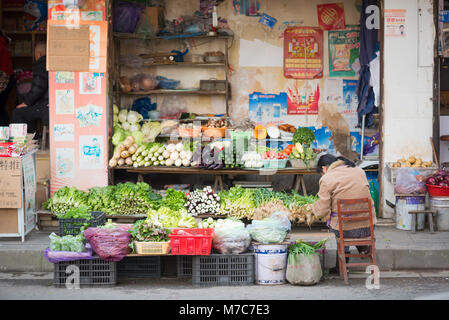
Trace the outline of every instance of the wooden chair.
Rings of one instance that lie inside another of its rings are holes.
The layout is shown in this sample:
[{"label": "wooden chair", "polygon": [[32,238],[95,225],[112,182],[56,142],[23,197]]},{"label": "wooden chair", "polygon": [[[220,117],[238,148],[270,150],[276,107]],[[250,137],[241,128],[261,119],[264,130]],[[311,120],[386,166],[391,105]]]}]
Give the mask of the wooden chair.
[{"label": "wooden chair", "polygon": [[[364,198],[362,199],[340,199],[337,201],[338,211],[339,233],[340,237],[337,238],[338,252],[338,258],[340,275],[344,280],[346,284],[349,284],[348,279],[348,267],[358,267],[362,266],[377,265],[376,261],[375,240],[373,219],[372,204],[369,198]],[[362,238],[345,238],[343,234],[343,224],[348,221],[369,221],[370,227],[370,237]],[[346,254],[344,248],[346,246],[369,246],[370,250],[368,254]],[[342,210],[342,206],[351,205],[362,205],[366,203],[367,209],[351,210]],[[369,262],[347,263],[345,259],[351,257],[369,258]]]}]

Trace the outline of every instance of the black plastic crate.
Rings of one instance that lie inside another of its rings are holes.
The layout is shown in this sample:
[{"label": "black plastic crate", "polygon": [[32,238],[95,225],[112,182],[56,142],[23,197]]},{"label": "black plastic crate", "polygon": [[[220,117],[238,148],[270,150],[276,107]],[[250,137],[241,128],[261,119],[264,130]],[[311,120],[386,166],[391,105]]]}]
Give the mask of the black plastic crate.
[{"label": "black plastic crate", "polygon": [[236,255],[213,254],[206,256],[193,256],[192,265],[192,283],[194,287],[215,286],[246,286],[254,284],[254,253],[245,253]]},{"label": "black plastic crate", "polygon": [[192,256],[188,256],[178,255],[177,258],[177,277],[180,278],[191,278],[192,276]]},{"label": "black plastic crate", "polygon": [[161,258],[158,256],[146,256],[144,257],[126,257],[117,263],[118,277],[119,279],[126,278],[161,278]]},{"label": "black plastic crate", "polygon": [[86,259],[55,263],[54,266],[54,281],[53,283],[55,287],[66,287],[66,282],[69,277],[73,276],[73,271],[66,274],[67,267],[74,265],[79,268],[79,275],[80,279],[79,281],[80,287],[102,287],[115,286],[117,283],[117,263],[105,261],[97,256],[93,259]]},{"label": "black plastic crate", "polygon": [[[106,214],[103,212],[99,212],[95,211],[91,213],[92,217],[90,220],[86,219],[59,219],[59,235],[62,236],[71,235],[75,236],[79,234],[80,230],[83,226],[88,227],[95,227],[104,225],[106,222]],[[87,226],[84,225],[87,224]]]}]

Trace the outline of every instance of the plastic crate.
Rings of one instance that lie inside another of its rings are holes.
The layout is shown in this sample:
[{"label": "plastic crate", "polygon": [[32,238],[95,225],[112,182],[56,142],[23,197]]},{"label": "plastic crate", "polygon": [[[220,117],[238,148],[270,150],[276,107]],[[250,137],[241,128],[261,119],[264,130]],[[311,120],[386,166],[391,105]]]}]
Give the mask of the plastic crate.
[{"label": "plastic crate", "polygon": [[95,212],[91,212],[92,217],[90,220],[86,219],[59,219],[59,235],[61,236],[72,235],[76,236],[80,233],[80,229],[87,223],[90,227],[95,227],[104,225],[106,222],[106,214],[103,212],[99,212],[93,211]]},{"label": "plastic crate", "polygon": [[[214,235],[214,229],[212,228],[203,229],[199,228],[194,228],[190,229],[173,229],[172,233],[169,236],[171,240],[171,253],[174,255],[209,255],[211,250],[212,244],[212,239]],[[178,232],[185,232],[189,234],[178,234]]]},{"label": "plastic crate", "polygon": [[254,253],[245,253],[236,255],[212,254],[208,256],[194,256],[192,262],[192,283],[194,287],[209,286],[246,286],[254,284]]},{"label": "plastic crate", "polygon": [[282,169],[286,167],[288,159],[274,159],[270,160],[266,159],[263,159],[263,164],[265,169]]},{"label": "plastic crate", "polygon": [[180,278],[191,278],[192,276],[192,256],[183,256],[179,255],[178,257],[177,255],[177,277]]},{"label": "plastic crate", "polygon": [[448,197],[449,195],[449,187],[443,186],[439,186],[426,184],[426,186],[428,190],[430,196],[435,197],[439,197],[437,196],[444,197]]},{"label": "plastic crate", "polygon": [[117,263],[117,270],[119,279],[126,278],[161,278],[161,260],[159,256],[151,256],[149,257],[126,257]]},{"label": "plastic crate", "polygon": [[79,268],[80,282],[79,280],[80,287],[104,287],[117,285],[117,263],[105,261],[98,257],[92,259],[79,260],[55,263],[54,266],[54,281],[53,283],[55,287],[66,287],[66,282],[69,277],[73,277],[73,272],[70,273],[66,273],[67,267],[73,265]]},{"label": "plastic crate", "polygon": [[139,242],[135,241],[134,243],[136,250],[136,254],[155,255],[168,254],[170,250],[170,242]]}]

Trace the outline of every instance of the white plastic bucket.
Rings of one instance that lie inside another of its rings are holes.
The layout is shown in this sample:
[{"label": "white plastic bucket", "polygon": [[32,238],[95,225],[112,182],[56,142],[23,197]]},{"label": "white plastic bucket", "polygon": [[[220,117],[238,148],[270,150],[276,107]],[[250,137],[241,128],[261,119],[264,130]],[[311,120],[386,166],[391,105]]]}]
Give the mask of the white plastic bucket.
[{"label": "white plastic bucket", "polygon": [[256,284],[265,285],[275,285],[286,284],[287,253],[287,245],[275,244],[269,245],[254,245],[255,261],[255,278]]},{"label": "white plastic bucket", "polygon": [[[408,211],[419,210],[425,210],[425,196],[396,196],[396,228],[402,230],[412,230],[412,216]],[[421,214],[418,217],[418,230],[423,230],[425,225],[425,215]]]},{"label": "white plastic bucket", "polygon": [[429,201],[431,209],[437,210],[436,225],[438,231],[449,231],[449,197],[430,197]]}]

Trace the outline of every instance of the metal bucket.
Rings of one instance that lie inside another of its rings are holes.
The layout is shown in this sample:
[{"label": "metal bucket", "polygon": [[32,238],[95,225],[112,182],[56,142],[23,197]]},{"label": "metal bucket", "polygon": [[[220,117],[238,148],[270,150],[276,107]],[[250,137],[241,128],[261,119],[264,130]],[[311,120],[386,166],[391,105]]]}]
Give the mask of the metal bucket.
[{"label": "metal bucket", "polygon": [[449,197],[430,197],[429,200],[430,205],[431,209],[436,210],[437,210],[436,225],[438,231],[449,231]]},{"label": "metal bucket", "polygon": [[287,252],[288,245],[275,244],[270,245],[254,245],[255,261],[255,279],[257,284],[262,285],[277,285],[286,284]]},{"label": "metal bucket", "polygon": [[[412,222],[412,215],[409,214],[409,211],[416,210],[425,210],[425,196],[396,196],[396,228],[402,230],[411,230]],[[425,216],[421,214],[418,217],[418,230],[424,230],[425,222]]]}]

